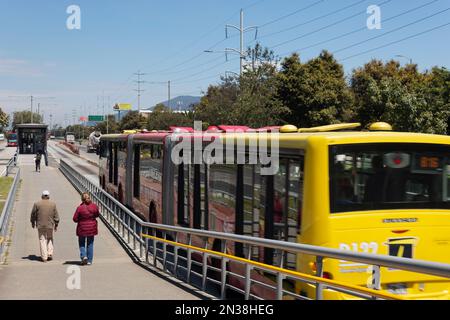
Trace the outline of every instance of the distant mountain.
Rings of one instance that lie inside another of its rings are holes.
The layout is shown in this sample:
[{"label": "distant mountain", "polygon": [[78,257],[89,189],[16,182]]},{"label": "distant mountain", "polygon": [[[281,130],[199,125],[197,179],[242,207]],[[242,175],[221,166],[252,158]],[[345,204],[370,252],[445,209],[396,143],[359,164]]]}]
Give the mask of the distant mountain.
[{"label": "distant mountain", "polygon": [[[184,111],[191,110],[192,106],[193,105],[199,103],[201,99],[201,97],[195,96],[180,96],[170,100],[170,108],[175,111],[179,111],[177,110]],[[169,107],[169,101],[165,101],[160,103],[164,104],[167,107]],[[149,108],[152,109],[154,108]]]}]

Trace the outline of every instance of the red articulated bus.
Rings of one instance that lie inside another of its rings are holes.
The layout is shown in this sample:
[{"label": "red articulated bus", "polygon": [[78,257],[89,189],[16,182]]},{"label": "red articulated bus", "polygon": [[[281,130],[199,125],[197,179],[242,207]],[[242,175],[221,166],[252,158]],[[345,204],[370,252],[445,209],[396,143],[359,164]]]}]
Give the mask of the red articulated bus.
[{"label": "red articulated bus", "polygon": [[[248,228],[243,217],[237,217],[232,199],[236,190],[237,179],[236,165],[177,164],[172,161],[171,154],[181,140],[190,140],[191,146],[203,138],[203,134],[196,134],[192,129],[172,127],[170,131],[151,132],[145,133],[105,135],[101,136],[99,180],[101,187],[141,218],[147,222],[213,231],[233,233],[264,237],[264,234],[244,233]],[[192,237],[192,245],[221,252],[222,244],[219,239],[208,239],[207,245],[204,239]],[[275,299],[274,291],[263,286],[253,285],[251,292],[267,299]],[[237,129],[231,126],[219,126],[208,130],[211,140]],[[227,243],[227,254],[245,257],[246,248],[239,244]],[[246,285],[240,277],[228,275],[228,283],[242,290]],[[231,272],[243,275],[246,269],[238,263],[228,263],[227,268]],[[272,286],[276,283],[255,271],[252,279]],[[209,264],[220,269],[219,259],[210,259]],[[188,239],[179,234],[178,241],[186,244]],[[238,130],[256,131],[247,127],[239,126]],[[251,186],[251,177],[245,176],[245,182]],[[193,255],[193,259],[201,262],[203,257]],[[264,254],[260,253],[258,258],[263,262]],[[201,141],[203,149],[206,142]],[[173,139],[176,134],[178,139]]]}]

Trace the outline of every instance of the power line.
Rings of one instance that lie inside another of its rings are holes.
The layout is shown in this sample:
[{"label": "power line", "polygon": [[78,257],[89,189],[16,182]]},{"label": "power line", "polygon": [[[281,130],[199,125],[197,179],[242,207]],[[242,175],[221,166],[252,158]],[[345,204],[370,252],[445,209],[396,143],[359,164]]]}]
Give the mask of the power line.
[{"label": "power line", "polygon": [[361,0],[357,2],[337,10],[333,11],[329,13],[312,19],[307,21],[300,24],[295,25],[291,27],[290,27],[259,37],[261,39],[274,36],[300,27],[311,23],[325,18],[346,10],[350,8],[358,5],[368,0]]},{"label": "power line", "polygon": [[319,0],[307,6],[301,8],[293,12],[275,19],[264,24],[260,25],[260,28],[263,28],[267,26],[275,23],[302,12],[307,10],[325,1],[326,0]]},{"label": "power line", "polygon": [[[206,69],[204,69],[200,71],[190,75],[179,78],[173,80],[173,82],[176,82],[191,78],[203,73],[216,69],[216,68],[225,64],[229,62],[229,61],[224,62],[226,63],[222,62]],[[238,60],[236,59],[231,59],[234,60]]]},{"label": "power line", "polygon": [[365,54],[374,51],[405,41],[419,36],[445,27],[450,25],[450,22],[447,22],[447,23],[437,26],[419,33],[417,33],[399,40],[394,41],[384,45],[367,50],[344,58],[339,60],[340,61],[345,61]]},{"label": "power line", "polygon": [[[306,37],[324,30],[344,22],[356,17],[360,16],[362,13],[366,13],[366,10],[353,14],[334,23],[327,25],[315,30],[296,37],[292,39],[283,42],[275,45],[270,48],[273,49],[284,45],[293,42],[302,38]],[[380,6],[384,5],[393,1],[394,0],[387,0],[377,5]]]},{"label": "power line", "polygon": [[387,32],[382,34],[356,43],[345,47],[334,51],[334,54],[354,47],[368,42],[385,36],[403,29],[421,22],[448,11],[450,10],[450,8],[449,8],[442,10],[433,14],[420,19],[414,21],[405,25],[399,27]]},{"label": "power line", "polygon": [[[326,40],[318,42],[314,44],[306,46],[302,48],[294,50],[294,51],[298,52],[312,48],[332,41],[340,39],[352,34],[363,31],[367,30],[367,27],[361,27],[363,28],[356,29],[338,36],[330,38]],[[383,20],[383,23],[389,22],[402,16],[418,10],[437,2],[441,0],[434,0],[432,1],[427,3],[406,11],[391,17]],[[287,52],[280,54],[283,56],[292,52],[292,50],[288,52]]]},{"label": "power line", "polygon": [[[218,25],[190,44],[182,47],[177,53],[169,58],[165,58],[157,64],[159,64],[169,60],[179,55],[179,52],[182,52],[198,43],[201,40],[205,38],[212,33],[220,28],[226,23],[232,19],[233,19],[236,13],[232,13],[234,14]],[[173,69],[191,62],[195,60],[204,54],[203,51],[186,60],[177,64],[164,69],[157,71],[155,71],[149,72],[153,74],[163,73]],[[245,10],[251,8],[260,4],[267,0],[259,0],[243,8]],[[227,40],[228,39],[222,39],[211,46],[208,50],[211,50]]]}]

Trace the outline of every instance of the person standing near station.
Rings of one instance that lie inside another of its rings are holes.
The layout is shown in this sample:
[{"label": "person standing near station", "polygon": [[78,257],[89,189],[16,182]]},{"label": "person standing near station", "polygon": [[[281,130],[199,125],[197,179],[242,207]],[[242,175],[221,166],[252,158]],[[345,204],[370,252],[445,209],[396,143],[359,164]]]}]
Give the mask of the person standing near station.
[{"label": "person standing near station", "polygon": [[40,245],[40,250],[42,262],[51,261],[53,258],[54,247],[53,246],[53,229],[56,233],[60,219],[56,206],[56,204],[52,201],[50,201],[50,195],[49,191],[45,190],[42,194],[42,199],[34,204],[32,209],[30,221],[33,229],[37,226]]},{"label": "person standing near station", "polygon": [[100,214],[97,205],[92,202],[89,193],[83,193],[81,197],[82,203],[78,207],[73,217],[73,221],[78,224],[77,225],[76,233],[79,241],[80,257],[82,265],[91,265],[93,261],[94,245],[94,238],[98,233],[98,226],[97,219]]},{"label": "person standing near station", "polygon": [[40,151],[38,151],[35,157],[36,172],[40,172],[40,165],[42,156]]}]

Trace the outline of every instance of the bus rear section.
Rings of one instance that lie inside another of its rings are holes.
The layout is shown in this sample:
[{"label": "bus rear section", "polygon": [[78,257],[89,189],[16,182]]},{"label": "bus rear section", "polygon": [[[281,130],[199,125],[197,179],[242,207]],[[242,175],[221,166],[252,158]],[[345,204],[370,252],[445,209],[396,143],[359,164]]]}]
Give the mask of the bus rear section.
[{"label": "bus rear section", "polygon": [[17,133],[12,132],[7,134],[7,147],[17,147],[18,145],[17,137]]},{"label": "bus rear section", "polygon": [[[368,144],[335,145],[329,147],[329,187],[330,193],[329,242],[323,245],[345,250],[446,263],[450,263],[450,179],[450,149],[448,145],[409,143],[376,143]],[[432,276],[387,268],[381,268],[381,290],[399,295],[409,299],[449,299],[450,284],[449,280]],[[372,283],[371,272],[369,266],[349,261],[326,260],[324,266],[327,276],[333,279],[366,287]],[[329,291],[324,296],[325,298],[340,299],[351,298],[343,294]]]}]

